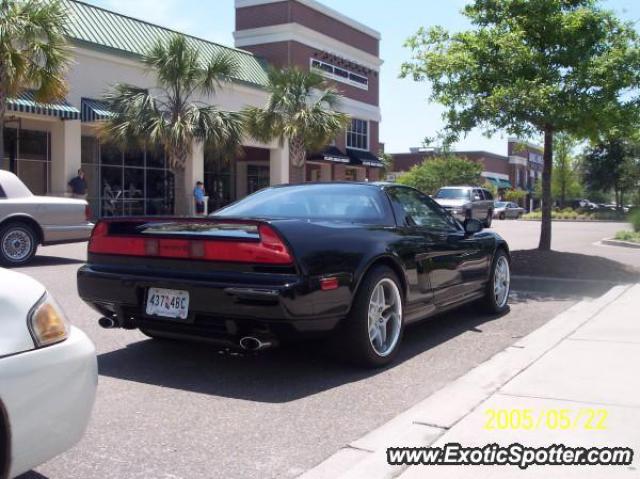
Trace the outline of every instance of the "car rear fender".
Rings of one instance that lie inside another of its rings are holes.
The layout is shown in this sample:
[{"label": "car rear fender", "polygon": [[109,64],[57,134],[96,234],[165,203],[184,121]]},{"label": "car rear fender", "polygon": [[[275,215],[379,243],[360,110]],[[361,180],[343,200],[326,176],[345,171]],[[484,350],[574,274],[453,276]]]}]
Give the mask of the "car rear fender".
[{"label": "car rear fender", "polygon": [[408,283],[405,271],[401,263],[400,259],[391,254],[382,254],[373,258],[367,263],[365,265],[355,279],[353,294],[354,298],[358,293],[363,280],[372,269],[377,266],[386,266],[390,268],[395,272],[399,279],[403,297],[406,301],[408,290]]}]

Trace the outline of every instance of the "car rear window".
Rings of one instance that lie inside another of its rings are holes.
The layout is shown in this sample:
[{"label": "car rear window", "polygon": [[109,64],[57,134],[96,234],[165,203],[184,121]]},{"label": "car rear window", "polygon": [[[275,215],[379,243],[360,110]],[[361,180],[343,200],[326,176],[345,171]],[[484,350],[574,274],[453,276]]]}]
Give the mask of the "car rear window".
[{"label": "car rear window", "polygon": [[264,189],[214,213],[213,216],[230,217],[298,219],[321,220],[370,224],[393,224],[390,207],[383,194],[378,188],[362,185],[325,185],[317,184]]},{"label": "car rear window", "polygon": [[434,198],[443,199],[468,199],[470,190],[466,189],[454,188],[441,188],[437,193]]}]

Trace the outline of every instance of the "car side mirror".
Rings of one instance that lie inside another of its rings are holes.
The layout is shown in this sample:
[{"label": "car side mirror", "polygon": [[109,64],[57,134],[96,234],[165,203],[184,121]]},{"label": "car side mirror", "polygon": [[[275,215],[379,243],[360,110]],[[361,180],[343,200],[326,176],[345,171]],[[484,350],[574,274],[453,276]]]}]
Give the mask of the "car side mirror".
[{"label": "car side mirror", "polygon": [[480,196],[478,195],[474,195],[474,201],[478,201],[481,200]]},{"label": "car side mirror", "polygon": [[480,232],[483,228],[482,224],[479,220],[471,218],[469,218],[464,221],[463,227],[464,225],[465,234],[470,235]]}]

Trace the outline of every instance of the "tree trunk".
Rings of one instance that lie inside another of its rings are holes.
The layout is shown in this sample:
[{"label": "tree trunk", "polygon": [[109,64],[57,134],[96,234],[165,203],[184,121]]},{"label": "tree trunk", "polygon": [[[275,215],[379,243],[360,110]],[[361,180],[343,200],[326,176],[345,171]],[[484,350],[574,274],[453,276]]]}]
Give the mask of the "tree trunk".
[{"label": "tree trunk", "polygon": [[305,173],[306,151],[303,138],[292,138],[289,142],[289,184],[299,184],[305,182]]},{"label": "tree trunk", "polygon": [[185,182],[186,176],[184,168],[173,168],[174,178],[174,215],[179,216],[185,216],[189,215],[191,211],[186,189],[185,186]]},{"label": "tree trunk", "polygon": [[542,205],[541,210],[542,214],[540,239],[538,249],[542,251],[551,251],[551,236],[552,232],[551,215],[552,208],[551,189],[552,166],[553,156],[553,129],[550,125],[546,125],[544,132],[544,160],[542,176]]}]

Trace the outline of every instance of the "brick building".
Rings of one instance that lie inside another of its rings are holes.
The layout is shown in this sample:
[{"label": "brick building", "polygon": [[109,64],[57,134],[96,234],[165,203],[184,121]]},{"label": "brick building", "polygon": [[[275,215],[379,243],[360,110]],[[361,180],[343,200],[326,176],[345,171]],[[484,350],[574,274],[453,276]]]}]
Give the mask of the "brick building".
[{"label": "brick building", "polygon": [[[509,138],[507,146],[508,157],[485,151],[454,151],[453,154],[481,164],[483,167],[482,176],[502,190],[514,188],[523,190],[527,192],[526,197],[520,202],[522,206],[529,208],[536,208],[539,202],[534,198],[535,184],[541,180],[543,165],[543,147],[515,138]],[[440,154],[432,149],[416,148],[411,148],[409,152],[391,154],[394,166],[393,170],[396,175],[409,170],[413,166]]]},{"label": "brick building", "polygon": [[[508,157],[485,151],[456,151],[451,153],[469,160],[481,164],[483,168],[482,175],[486,180],[493,183],[500,189],[506,189],[512,187],[510,172],[510,166]],[[409,152],[405,153],[392,153],[393,163],[393,170],[396,174],[404,172],[423,162],[440,155],[441,153],[432,149],[416,148],[411,148]]]},{"label": "brick building", "polygon": [[234,34],[236,46],[264,58],[273,65],[280,67],[295,66],[304,70],[316,71],[331,81],[344,97],[343,104],[347,107],[352,118],[347,131],[337,137],[332,145],[319,152],[311,152],[306,169],[306,181],[353,180],[379,180],[382,164],[378,158],[380,110],[379,105],[379,74],[382,61],[379,56],[380,33],[313,0],[236,0],[236,30]]}]

